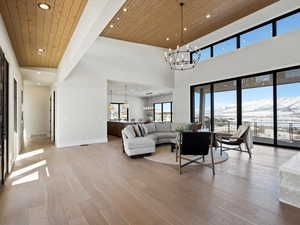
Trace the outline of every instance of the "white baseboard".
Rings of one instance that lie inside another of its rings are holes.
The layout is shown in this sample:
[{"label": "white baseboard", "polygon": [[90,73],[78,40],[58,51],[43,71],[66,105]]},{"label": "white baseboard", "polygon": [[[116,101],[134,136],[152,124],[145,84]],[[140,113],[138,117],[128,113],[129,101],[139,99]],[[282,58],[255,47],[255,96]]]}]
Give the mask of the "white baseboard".
[{"label": "white baseboard", "polygon": [[76,140],[72,141],[56,141],[56,147],[59,148],[69,147],[76,146],[84,145],[89,144],[93,144],[106,143],[108,142],[107,138],[102,138],[98,139],[89,139],[74,141]]}]

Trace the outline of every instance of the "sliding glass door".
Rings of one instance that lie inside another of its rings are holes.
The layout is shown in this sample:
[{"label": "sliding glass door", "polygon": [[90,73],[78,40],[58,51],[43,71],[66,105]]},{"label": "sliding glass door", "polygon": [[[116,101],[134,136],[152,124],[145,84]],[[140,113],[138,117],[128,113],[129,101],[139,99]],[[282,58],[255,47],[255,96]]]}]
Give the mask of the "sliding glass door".
[{"label": "sliding glass door", "polygon": [[242,120],[243,124],[249,124],[253,132],[254,137],[254,141],[262,143],[274,144],[274,121],[273,108],[274,104],[273,99],[273,74],[266,74],[268,75],[258,76],[242,79]]},{"label": "sliding glass door", "polygon": [[216,83],[213,87],[214,91],[214,131],[218,132],[227,133],[233,133],[237,128],[237,103],[236,82],[235,80],[233,81],[229,81]]},{"label": "sliding glass door", "polygon": [[250,125],[254,138],[254,142],[278,146],[300,148],[300,66],[288,69],[284,69],[260,74],[237,78],[231,80],[221,81],[191,87],[191,122],[202,122],[205,128],[222,133],[233,133],[239,125],[244,124]]},{"label": "sliding glass door", "polygon": [[204,86],[199,86],[195,88],[194,93],[194,118],[194,122],[201,123],[203,124],[203,128],[208,129],[210,130],[211,126],[211,85],[206,85]]},{"label": "sliding glass door", "polygon": [[277,73],[277,144],[294,147],[300,147],[300,69],[293,70],[289,70]]}]

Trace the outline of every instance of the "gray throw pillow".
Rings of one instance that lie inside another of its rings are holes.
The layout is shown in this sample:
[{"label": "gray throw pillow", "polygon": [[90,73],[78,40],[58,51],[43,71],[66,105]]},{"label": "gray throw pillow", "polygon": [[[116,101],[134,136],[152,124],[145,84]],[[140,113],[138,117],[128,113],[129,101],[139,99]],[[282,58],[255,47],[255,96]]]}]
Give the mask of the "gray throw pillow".
[{"label": "gray throw pillow", "polygon": [[153,123],[147,123],[149,124],[144,124],[143,127],[146,135],[147,134],[148,134],[156,132],[155,124]]},{"label": "gray throw pillow", "polygon": [[134,130],[136,135],[136,137],[141,137],[142,135],[142,134],[138,125],[133,125]]}]

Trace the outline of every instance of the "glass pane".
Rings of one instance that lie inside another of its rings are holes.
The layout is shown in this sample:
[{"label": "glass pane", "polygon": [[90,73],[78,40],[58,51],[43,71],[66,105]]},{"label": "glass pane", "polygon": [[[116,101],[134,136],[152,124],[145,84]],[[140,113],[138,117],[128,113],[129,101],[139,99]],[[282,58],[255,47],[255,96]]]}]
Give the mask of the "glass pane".
[{"label": "glass pane", "polygon": [[216,132],[228,133],[232,133],[237,130],[237,108],[236,99],[237,101],[236,92],[236,81],[230,81],[226,82],[216,83],[214,86],[214,113],[215,117],[214,122],[214,128]]},{"label": "glass pane", "polygon": [[193,61],[196,61],[198,58],[200,62],[201,61],[211,58],[211,48],[209,47],[204,49],[203,49],[197,52],[194,52],[192,56],[193,56]]},{"label": "glass pane", "polygon": [[206,85],[204,86],[199,86],[194,88],[194,122],[199,123],[200,121],[203,125],[203,128],[206,129],[210,130],[211,126],[211,100],[210,85]]},{"label": "glass pane", "polygon": [[277,21],[277,34],[280,35],[284,33],[290,32],[295,30],[300,29],[300,12],[282,19]]},{"label": "glass pane", "polygon": [[119,120],[118,108],[118,104],[111,104],[112,106],[112,111],[111,109],[110,113],[111,117],[110,115],[111,120]]},{"label": "glass pane", "polygon": [[160,103],[158,104],[154,104],[155,116],[155,121],[157,122],[161,122],[162,120],[162,116],[161,111],[162,113],[162,107],[161,109],[162,105]]},{"label": "glass pane", "polygon": [[233,38],[232,38],[228,40],[222,42],[213,46],[214,57],[215,56],[222,55],[222,54],[233,51],[237,49],[237,38],[235,37]]},{"label": "glass pane", "polygon": [[240,43],[241,47],[247,46],[270,38],[272,37],[272,24],[268,24],[264,26],[263,26],[251,31],[244,34],[240,36]]},{"label": "glass pane", "polygon": [[127,108],[124,107],[124,104],[120,104],[120,119],[123,120],[128,120],[127,114],[128,116],[127,112]]},{"label": "glass pane", "polygon": [[172,110],[171,111],[172,104],[170,103],[163,103],[163,121],[167,121],[171,122],[172,116],[171,114]]},{"label": "glass pane", "polygon": [[262,143],[274,144],[273,110],[273,82],[272,75],[270,74],[266,75],[248,78],[242,80],[242,110],[243,124],[249,124],[253,133],[254,137],[254,141]]},{"label": "glass pane", "polygon": [[291,70],[283,72],[279,72],[277,75],[277,113],[278,133],[277,137],[279,145],[291,146],[300,147],[300,91],[300,69],[295,70]]}]

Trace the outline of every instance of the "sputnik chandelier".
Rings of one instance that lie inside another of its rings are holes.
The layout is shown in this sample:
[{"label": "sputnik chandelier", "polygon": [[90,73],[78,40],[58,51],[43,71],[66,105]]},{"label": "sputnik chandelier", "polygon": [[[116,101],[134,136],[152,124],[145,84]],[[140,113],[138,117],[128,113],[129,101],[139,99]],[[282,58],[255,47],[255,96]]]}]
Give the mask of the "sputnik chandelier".
[{"label": "sputnik chandelier", "polygon": [[180,42],[175,50],[169,49],[169,51],[165,53],[165,57],[166,63],[170,66],[171,70],[177,70],[181,71],[188,70],[195,68],[195,67],[198,62],[200,58],[201,53],[196,54],[196,57],[193,57],[193,60],[190,60],[191,55],[192,54],[190,53],[198,49],[195,46],[194,50],[191,46],[188,45],[184,47],[181,47],[184,45],[183,34],[184,30],[186,30],[184,27],[183,15],[183,11],[184,3],[180,1],[181,15],[181,22],[180,29],[181,37]]}]

